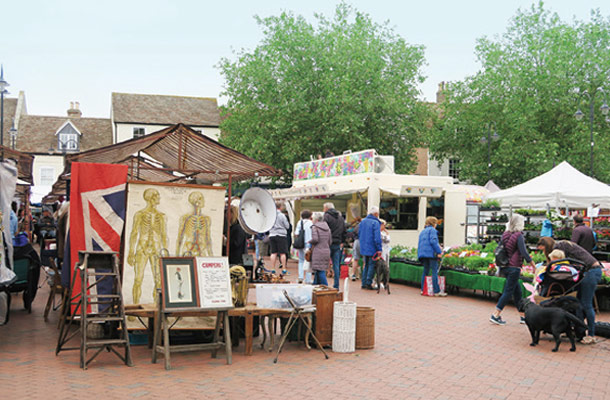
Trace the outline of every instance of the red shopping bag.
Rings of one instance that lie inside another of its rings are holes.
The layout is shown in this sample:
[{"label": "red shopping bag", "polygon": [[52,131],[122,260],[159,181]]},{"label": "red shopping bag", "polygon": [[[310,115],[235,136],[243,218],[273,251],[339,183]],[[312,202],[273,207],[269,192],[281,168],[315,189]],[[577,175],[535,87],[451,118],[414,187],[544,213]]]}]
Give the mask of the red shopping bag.
[{"label": "red shopping bag", "polygon": [[[423,295],[428,296],[433,296],[434,294],[432,276],[426,276],[425,283],[423,290]],[[445,292],[445,277],[443,276],[439,276],[438,278],[438,282],[440,290],[440,292]]]}]

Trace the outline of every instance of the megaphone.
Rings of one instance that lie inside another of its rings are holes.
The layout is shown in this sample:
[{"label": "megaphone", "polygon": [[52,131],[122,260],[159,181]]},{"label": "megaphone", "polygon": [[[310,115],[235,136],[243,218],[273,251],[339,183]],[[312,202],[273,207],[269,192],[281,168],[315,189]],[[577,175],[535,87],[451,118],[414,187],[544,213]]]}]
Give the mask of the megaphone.
[{"label": "megaphone", "polygon": [[261,188],[254,187],[245,191],[241,199],[239,207],[239,222],[243,229],[249,234],[264,233],[270,230],[275,223],[277,215],[275,202],[269,192]]}]

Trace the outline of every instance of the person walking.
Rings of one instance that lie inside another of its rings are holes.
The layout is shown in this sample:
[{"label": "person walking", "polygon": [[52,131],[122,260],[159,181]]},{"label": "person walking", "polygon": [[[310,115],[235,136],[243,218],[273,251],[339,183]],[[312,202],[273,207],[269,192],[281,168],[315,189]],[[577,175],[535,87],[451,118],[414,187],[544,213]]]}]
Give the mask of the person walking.
[{"label": "person walking", "polygon": [[361,283],[361,289],[373,290],[372,283],[375,270],[375,259],[381,256],[383,250],[380,229],[381,224],[379,220],[379,208],[373,205],[369,210],[369,214],[360,223],[359,230],[360,253],[364,262],[364,268]]},{"label": "person walking", "polygon": [[323,205],[324,216],[324,220],[328,225],[332,234],[332,244],[330,248],[333,267],[334,281],[333,288],[338,289],[339,288],[340,274],[340,267],[342,259],[342,247],[345,240],[345,235],[346,231],[344,217],[335,208],[333,203],[329,202]]},{"label": "person walking", "polygon": [[595,244],[595,239],[594,234],[592,229],[584,224],[582,215],[576,214],[573,219],[575,225],[572,232],[571,241],[575,243],[584,249],[592,255]]},{"label": "person walking", "polygon": [[[505,325],[506,323],[501,317],[501,313],[511,296],[516,307],[519,308],[519,303],[522,298],[522,291],[519,282],[520,275],[524,258],[535,271],[535,264],[527,251],[523,234],[525,219],[522,215],[514,214],[510,220],[507,229],[501,237],[501,241],[505,248],[509,259],[508,266],[501,269],[501,273],[507,276],[503,292],[500,297],[494,311],[490,317],[490,322],[499,325]],[[523,314],[520,317],[520,323],[524,324],[525,320]]]},{"label": "person walking", "polygon": [[448,294],[441,292],[438,281],[438,260],[442,253],[438,238],[438,232],[436,228],[438,221],[436,217],[430,216],[426,218],[424,230],[420,234],[418,240],[418,259],[423,265],[423,271],[421,283],[421,293],[423,294],[426,278],[430,272],[432,274],[433,294],[437,297],[444,297]]},{"label": "person walking", "polygon": [[314,274],[313,285],[319,284],[327,286],[328,284],[326,276],[326,271],[328,268],[331,256],[331,252],[330,248],[332,243],[332,236],[331,231],[328,225],[324,220],[324,214],[320,212],[313,213],[312,235],[310,241],[312,254],[311,255],[311,267]]},{"label": "person walking", "polygon": [[584,344],[591,344],[596,343],[595,334],[595,311],[593,307],[593,299],[597,285],[601,281],[602,273],[602,264],[596,259],[585,249],[577,244],[566,240],[556,241],[552,238],[548,237],[543,237],[538,241],[537,248],[543,251],[548,261],[550,253],[554,250],[561,250],[565,253],[565,257],[581,261],[584,265],[583,273],[583,277],[580,282],[577,296],[581,303],[587,322],[587,329],[588,335],[580,341]]},{"label": "person walking", "polygon": [[298,257],[298,283],[302,283],[303,281],[308,284],[312,283],[311,272],[309,271],[304,271],[305,254],[308,249],[311,248],[312,229],[313,223],[311,219],[313,213],[309,210],[303,210],[301,213],[301,218],[297,224],[295,232],[298,236],[302,230],[304,237],[304,243],[305,247],[301,249],[297,249]]},{"label": "person walking", "polygon": [[288,248],[287,233],[290,225],[287,218],[281,210],[283,206],[278,202],[276,205],[276,219],[275,223],[269,232],[271,252],[270,261],[272,270],[275,269],[277,259],[279,254],[282,271],[282,275],[287,275],[287,260]]}]

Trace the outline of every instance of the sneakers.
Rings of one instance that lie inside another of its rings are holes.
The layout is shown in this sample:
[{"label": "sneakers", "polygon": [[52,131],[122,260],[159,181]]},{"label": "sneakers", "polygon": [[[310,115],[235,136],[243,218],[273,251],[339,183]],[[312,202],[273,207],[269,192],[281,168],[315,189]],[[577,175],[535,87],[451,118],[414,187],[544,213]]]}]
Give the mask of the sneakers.
[{"label": "sneakers", "polygon": [[365,285],[361,287],[361,289],[368,290],[376,290],[370,285]]},{"label": "sneakers", "polygon": [[284,268],[281,272],[282,275],[285,276],[289,275],[289,272],[285,269]]},{"label": "sneakers", "polygon": [[435,297],[446,297],[447,295],[447,293],[443,292],[437,292],[439,293],[435,293],[434,296]]},{"label": "sneakers", "polygon": [[492,314],[490,317],[490,322],[491,322],[498,325],[504,325],[507,323],[503,320],[502,320],[501,316],[496,317]]},{"label": "sneakers", "polygon": [[520,319],[520,324],[526,324],[525,317],[521,316]]},{"label": "sneakers", "polygon": [[586,336],[581,339],[580,343],[588,345],[589,344],[593,344],[597,343],[597,341],[595,337],[591,336]]},{"label": "sneakers", "polygon": [[357,279],[356,275],[352,275],[351,278],[352,281],[356,281]]}]

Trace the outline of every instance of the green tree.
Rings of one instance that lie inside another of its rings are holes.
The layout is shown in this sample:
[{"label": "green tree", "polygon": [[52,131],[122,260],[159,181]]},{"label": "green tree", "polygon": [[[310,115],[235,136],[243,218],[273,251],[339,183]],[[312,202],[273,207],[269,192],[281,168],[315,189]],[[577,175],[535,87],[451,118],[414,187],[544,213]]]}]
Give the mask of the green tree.
[{"label": "green tree", "polygon": [[610,181],[610,166],[602,160],[610,149],[610,127],[599,109],[604,101],[604,93],[596,89],[609,84],[610,58],[610,20],[602,17],[598,11],[591,12],[591,21],[562,22],[557,15],[544,8],[541,2],[525,11],[519,10],[513,18],[504,34],[492,40],[484,37],[478,40],[475,51],[483,69],[463,81],[449,84],[445,94],[446,100],[439,105],[440,116],[430,139],[430,151],[438,161],[453,157],[461,159],[461,177],[483,185],[487,179],[488,146],[480,141],[482,137],[486,137],[489,124],[494,123],[500,139],[492,144],[492,179],[502,187],[512,186],[543,173],[565,160],[588,175],[590,146],[588,122],[575,120],[574,114],[579,107],[588,115],[589,99],[583,92],[596,93],[593,98],[595,110],[595,177],[604,181]]},{"label": "green tree", "polygon": [[417,101],[419,93],[417,85],[423,81],[421,70],[424,63],[423,46],[410,45],[390,28],[387,23],[377,25],[368,15],[357,11],[344,3],[337,6],[333,20],[316,13],[317,24],[311,24],[302,17],[288,12],[266,18],[255,17],[264,34],[262,42],[252,51],[242,51],[236,54],[237,60],[222,59],[218,65],[226,81],[224,95],[229,96],[224,120],[221,125],[222,133],[221,142],[259,160],[270,164],[287,172],[285,179],[290,182],[293,163],[309,159],[310,155],[322,154],[328,149],[338,154],[347,149],[355,151],[374,147],[380,154],[394,154],[397,171],[410,172],[416,167],[415,150],[425,136],[430,112],[427,106]]}]

